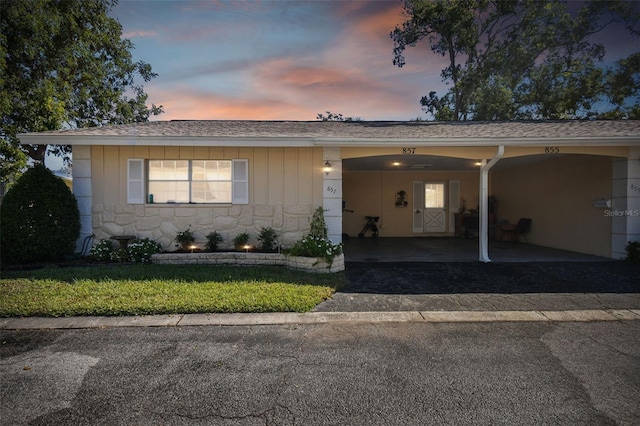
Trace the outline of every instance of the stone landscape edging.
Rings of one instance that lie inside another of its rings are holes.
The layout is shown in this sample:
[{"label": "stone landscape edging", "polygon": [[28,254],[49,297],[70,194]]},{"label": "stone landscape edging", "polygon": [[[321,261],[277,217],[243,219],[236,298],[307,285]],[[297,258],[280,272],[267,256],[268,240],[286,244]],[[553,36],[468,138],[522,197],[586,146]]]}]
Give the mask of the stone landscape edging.
[{"label": "stone landscape edging", "polygon": [[316,273],[333,273],[345,270],[344,258],[344,254],[335,256],[331,265],[323,259],[312,257],[292,256],[281,253],[230,252],[199,252],[197,253],[161,253],[152,255],[151,260],[153,264],[200,264],[254,266],[258,265],[269,266],[284,266],[290,269],[299,270]]}]

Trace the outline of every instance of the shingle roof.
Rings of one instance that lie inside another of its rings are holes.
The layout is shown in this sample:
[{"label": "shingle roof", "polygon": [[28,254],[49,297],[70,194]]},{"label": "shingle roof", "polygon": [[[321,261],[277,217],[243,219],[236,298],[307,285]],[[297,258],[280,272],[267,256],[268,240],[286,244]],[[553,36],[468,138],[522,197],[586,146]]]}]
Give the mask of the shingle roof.
[{"label": "shingle roof", "polygon": [[581,138],[588,137],[617,138],[640,137],[640,120],[600,121],[540,121],[518,122],[458,122],[452,123],[430,122],[394,122],[368,121],[356,122],[288,121],[200,121],[174,120],[97,127],[36,133],[40,136],[88,137],[93,136],[164,137],[239,138],[303,138],[326,139],[412,139],[418,140],[464,138],[472,139],[527,138]]}]

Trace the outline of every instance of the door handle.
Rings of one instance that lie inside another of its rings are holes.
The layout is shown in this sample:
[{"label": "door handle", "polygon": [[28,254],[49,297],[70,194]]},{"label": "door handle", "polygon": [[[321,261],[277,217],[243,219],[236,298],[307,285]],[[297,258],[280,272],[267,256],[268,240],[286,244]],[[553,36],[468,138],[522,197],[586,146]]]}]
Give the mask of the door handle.
[{"label": "door handle", "polygon": [[417,214],[422,212],[418,209],[416,209],[415,213]]}]

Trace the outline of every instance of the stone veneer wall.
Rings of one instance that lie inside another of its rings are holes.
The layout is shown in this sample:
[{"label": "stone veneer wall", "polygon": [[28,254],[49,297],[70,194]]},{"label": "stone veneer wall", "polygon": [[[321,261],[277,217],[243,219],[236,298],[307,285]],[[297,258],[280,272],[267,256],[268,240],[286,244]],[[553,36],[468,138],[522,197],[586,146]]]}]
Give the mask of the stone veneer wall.
[{"label": "stone veneer wall", "polygon": [[139,238],[147,238],[159,242],[164,250],[171,251],[176,250],[175,237],[179,231],[184,231],[190,226],[196,238],[195,244],[202,249],[206,243],[206,235],[215,230],[223,236],[222,249],[232,248],[234,236],[244,232],[250,235],[249,244],[259,246],[257,238],[261,227],[272,227],[278,234],[281,247],[290,247],[309,232],[309,224],[316,205],[238,205],[226,206],[204,205],[192,206],[188,205],[146,204],[144,205],[92,205],[93,232],[97,240],[122,235],[133,235]]}]

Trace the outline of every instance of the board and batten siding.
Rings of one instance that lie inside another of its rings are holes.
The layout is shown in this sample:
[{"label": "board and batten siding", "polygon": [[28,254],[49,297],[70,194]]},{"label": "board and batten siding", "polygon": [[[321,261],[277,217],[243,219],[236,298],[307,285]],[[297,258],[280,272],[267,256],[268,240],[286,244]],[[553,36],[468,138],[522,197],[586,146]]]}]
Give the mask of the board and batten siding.
[{"label": "board and batten siding", "polygon": [[[160,242],[165,249],[172,249],[174,234],[189,227],[196,231],[197,242],[204,246],[206,234],[214,230],[222,233],[226,243],[230,244],[234,236],[242,232],[250,233],[252,244],[258,244],[256,237],[261,227],[271,226],[278,232],[284,245],[290,245],[308,231],[309,221],[315,207],[322,205],[322,153],[322,148],[244,147],[104,146],[92,146],[91,151],[91,165],[93,176],[92,222],[94,234],[99,238],[108,238],[113,235],[135,235],[141,238],[147,237]],[[205,160],[214,159],[231,160],[246,159],[248,163],[249,204],[130,204],[127,199],[128,165],[131,159],[157,160],[162,159]]]}]

